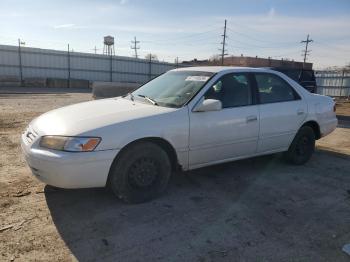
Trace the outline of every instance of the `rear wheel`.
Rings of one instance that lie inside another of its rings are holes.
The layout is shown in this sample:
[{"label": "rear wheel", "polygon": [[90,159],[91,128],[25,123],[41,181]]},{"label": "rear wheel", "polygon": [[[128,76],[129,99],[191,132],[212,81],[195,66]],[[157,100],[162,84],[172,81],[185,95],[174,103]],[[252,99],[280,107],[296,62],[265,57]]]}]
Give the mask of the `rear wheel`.
[{"label": "rear wheel", "polygon": [[129,203],[140,203],[148,201],[160,195],[165,189],[168,183],[171,173],[171,164],[168,155],[162,148],[155,144],[150,142],[142,142],[135,144],[126,149],[113,165],[110,173],[109,184],[114,193],[120,198]]},{"label": "rear wheel", "polygon": [[285,154],[287,161],[293,164],[297,165],[301,165],[307,162],[311,157],[314,151],[315,147],[315,136],[314,132],[312,128],[308,126],[304,126],[300,128],[288,150]]}]

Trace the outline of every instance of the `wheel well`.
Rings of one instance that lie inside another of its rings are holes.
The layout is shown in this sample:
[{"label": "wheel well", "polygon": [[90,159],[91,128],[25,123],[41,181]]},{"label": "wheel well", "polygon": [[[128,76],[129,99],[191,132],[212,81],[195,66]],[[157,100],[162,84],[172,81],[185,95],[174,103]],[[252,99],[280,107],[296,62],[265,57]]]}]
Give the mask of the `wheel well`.
[{"label": "wheel well", "polygon": [[167,154],[170,160],[172,168],[172,170],[176,170],[181,169],[180,165],[178,163],[177,155],[175,150],[171,144],[169,142],[162,138],[156,137],[146,137],[148,138],[143,138],[135,140],[124,146],[118,154],[113,162],[117,162],[116,161],[121,154],[130,146],[141,142],[150,142],[155,144],[162,148]]},{"label": "wheel well", "polygon": [[321,138],[321,135],[320,128],[317,122],[315,121],[309,121],[305,123],[304,122],[303,126],[308,126],[312,128],[314,132],[316,140]]}]

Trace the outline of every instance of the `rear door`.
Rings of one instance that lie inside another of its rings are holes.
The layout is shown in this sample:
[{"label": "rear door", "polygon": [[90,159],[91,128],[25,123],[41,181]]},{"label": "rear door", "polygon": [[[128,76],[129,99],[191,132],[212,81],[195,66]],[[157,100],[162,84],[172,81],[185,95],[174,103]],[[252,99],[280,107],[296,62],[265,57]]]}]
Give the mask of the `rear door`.
[{"label": "rear door", "polygon": [[260,153],[286,150],[289,146],[299,128],[306,116],[307,112],[307,105],[300,95],[296,92],[292,86],[279,76],[271,73],[254,73],[255,77],[260,105],[259,107],[260,117],[260,126],[258,146],[257,152]]}]

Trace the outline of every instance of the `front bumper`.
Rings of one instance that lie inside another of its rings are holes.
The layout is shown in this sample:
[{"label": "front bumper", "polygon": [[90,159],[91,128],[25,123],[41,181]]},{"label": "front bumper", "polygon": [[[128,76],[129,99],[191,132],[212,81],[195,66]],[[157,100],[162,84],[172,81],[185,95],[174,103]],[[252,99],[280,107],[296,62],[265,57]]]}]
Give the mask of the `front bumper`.
[{"label": "front bumper", "polygon": [[87,152],[64,152],[40,148],[37,141],[30,143],[24,133],[21,140],[21,147],[26,160],[34,176],[39,180],[49,185],[50,185],[62,188],[78,188],[103,187],[106,185],[108,174],[112,163],[119,150],[111,150]]}]

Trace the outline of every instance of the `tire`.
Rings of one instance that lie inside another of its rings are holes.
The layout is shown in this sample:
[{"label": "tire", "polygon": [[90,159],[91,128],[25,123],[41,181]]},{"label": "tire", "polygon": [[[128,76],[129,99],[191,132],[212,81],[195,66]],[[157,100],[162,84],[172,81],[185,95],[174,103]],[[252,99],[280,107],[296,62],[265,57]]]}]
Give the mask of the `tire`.
[{"label": "tire", "polygon": [[150,142],[141,142],[131,145],[125,150],[112,166],[109,177],[109,185],[116,196],[129,203],[141,203],[146,202],[158,196],[166,189],[171,173],[171,164],[168,155],[162,148],[155,144]]},{"label": "tire", "polygon": [[285,154],[285,157],[288,162],[295,165],[301,165],[306,163],[311,157],[315,149],[315,134],[312,128],[308,126],[304,126],[299,129],[299,130],[294,139],[288,150]]}]

